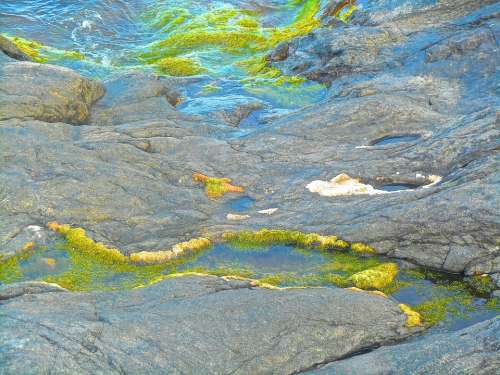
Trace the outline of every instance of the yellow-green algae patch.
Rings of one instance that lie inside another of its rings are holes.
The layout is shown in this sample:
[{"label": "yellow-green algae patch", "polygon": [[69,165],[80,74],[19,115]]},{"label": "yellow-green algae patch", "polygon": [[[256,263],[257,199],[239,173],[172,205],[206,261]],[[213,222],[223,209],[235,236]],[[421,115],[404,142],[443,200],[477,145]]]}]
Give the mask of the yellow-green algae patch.
[{"label": "yellow-green algae patch", "polygon": [[361,289],[380,289],[388,287],[392,283],[398,272],[398,268],[397,264],[393,263],[384,263],[375,267],[356,273],[350,277],[350,281],[352,281],[355,286]]},{"label": "yellow-green algae patch", "polygon": [[308,248],[313,248],[321,250],[346,249],[349,248],[349,243],[340,239],[335,236],[324,236],[314,233],[304,233],[299,231],[295,231],[278,229],[267,229],[266,228],[256,231],[225,232],[222,236],[223,240],[228,241],[233,243],[261,245],[282,244],[291,245]]},{"label": "yellow-green algae patch", "polygon": [[[65,268],[52,269],[56,274],[40,276],[39,280],[55,283],[71,291],[86,291],[128,289],[145,287],[169,278],[181,275],[199,274],[221,276],[251,280],[252,285],[270,288],[307,287],[319,287],[333,285],[358,291],[363,289],[386,298],[401,288],[411,287],[424,297],[419,303],[403,299],[400,309],[407,315],[407,326],[412,327],[422,325],[431,326],[448,319],[464,319],[477,309],[498,310],[496,299],[490,299],[477,308],[477,290],[483,293],[493,288],[484,274],[467,279],[451,281],[440,273],[417,269],[398,271],[397,265],[373,256],[361,256],[348,243],[333,236],[278,229],[264,229],[257,231],[228,232],[223,235],[232,250],[235,245],[247,246],[247,251],[263,251],[268,257],[273,250],[272,245],[298,246],[305,256],[319,250],[327,263],[292,272],[274,271],[262,272],[239,262],[229,264],[225,261],[208,265],[199,262],[200,251],[211,245],[210,239],[195,239],[181,243],[173,247],[182,257],[164,257],[163,252],[145,252],[133,253],[138,257],[124,255],[119,250],[94,241],[82,229],[50,222],[49,227],[64,237],[65,242],[57,245],[49,254],[44,254],[43,260],[58,260],[46,265],[66,264]],[[0,257],[0,283],[7,284],[23,279],[24,265],[36,252],[47,251],[29,242],[21,251],[10,257]],[[473,289],[470,283],[480,284]],[[55,252],[61,252],[60,258]]]},{"label": "yellow-green algae patch", "polygon": [[183,57],[165,57],[165,58],[158,60],[156,65],[159,71],[168,75],[173,76],[192,76],[200,74],[207,71],[207,69],[203,68],[197,61],[191,58]]},{"label": "yellow-green algae patch", "polygon": [[422,326],[422,321],[421,316],[418,312],[414,311],[411,307],[405,304],[399,304],[399,306],[402,312],[407,316],[407,320],[406,325],[411,328],[413,327]]},{"label": "yellow-green algae patch", "polygon": [[243,187],[231,184],[232,180],[229,178],[220,178],[210,177],[200,173],[194,173],[192,177],[194,181],[203,183],[205,186],[205,191],[208,197],[213,198],[218,198],[222,197],[225,193],[242,193],[245,191]]},{"label": "yellow-green algae patch", "polygon": [[37,41],[23,38],[16,36],[12,36],[5,34],[1,34],[10,40],[18,48],[35,62],[42,63],[54,61],[58,61],[63,59],[80,60],[84,60],[85,56],[77,51],[72,51],[62,50],[44,45]]},{"label": "yellow-green algae patch", "polygon": [[35,242],[29,242],[24,245],[22,249],[18,251],[13,255],[4,255],[0,254],[0,282],[6,284],[14,282],[22,276],[22,274],[20,266],[20,262],[28,258],[32,255],[35,246]]},{"label": "yellow-green algae patch", "polygon": [[290,3],[286,8],[297,8],[295,16],[289,24],[276,27],[264,27],[257,12],[226,6],[197,15],[191,14],[188,10],[179,8],[149,11],[144,18],[147,23],[155,29],[163,31],[165,35],[163,39],[152,44],[143,52],[139,56],[144,63],[158,66],[161,60],[168,57],[178,57],[216,50],[219,54],[216,59],[213,54],[206,60],[212,62],[216,60],[224,67],[229,65],[242,67],[247,73],[246,83],[255,79],[261,84],[276,84],[280,86],[284,84],[298,85],[303,82],[304,78],[284,76],[279,69],[271,68],[266,58],[271,49],[281,42],[288,41],[294,38],[308,34],[321,25],[318,16],[321,0],[305,0]]}]

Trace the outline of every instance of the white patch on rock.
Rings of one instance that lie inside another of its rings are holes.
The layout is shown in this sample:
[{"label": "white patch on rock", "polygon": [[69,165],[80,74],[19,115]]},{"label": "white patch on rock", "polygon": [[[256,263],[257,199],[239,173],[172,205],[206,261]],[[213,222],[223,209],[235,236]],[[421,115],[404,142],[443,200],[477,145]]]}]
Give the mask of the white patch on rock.
[{"label": "white patch on rock", "polygon": [[267,215],[271,215],[278,211],[278,208],[269,208],[271,209],[266,209],[258,211],[258,213]]},{"label": "white patch on rock", "polygon": [[[409,189],[393,191],[387,191],[375,189],[372,185],[360,183],[359,179],[355,179],[344,173],[338,175],[329,181],[316,180],[309,183],[306,187],[310,192],[319,194],[322,196],[332,197],[337,196],[364,195],[372,195],[387,194],[412,191],[417,189]],[[442,180],[442,176],[430,175],[425,179],[431,182],[428,184],[421,187],[423,188],[428,188],[438,183]],[[417,174],[417,178],[423,175]]]},{"label": "white patch on rock", "polygon": [[431,183],[424,186],[421,187],[423,188],[428,188],[439,183],[442,179],[442,177],[441,176],[433,175],[429,175],[428,177],[427,175],[427,180],[431,182]]},{"label": "white patch on rock", "polygon": [[319,194],[322,196],[326,196],[330,197],[337,196],[364,195],[369,195],[384,194],[388,192],[375,189],[373,186],[361,183],[358,179],[353,179],[348,174],[343,173],[338,175],[329,181],[316,180],[309,183],[306,187],[310,192]]},{"label": "white patch on rock", "polygon": [[26,227],[26,231],[30,233],[35,239],[39,240],[43,238],[42,230],[43,228],[37,225],[30,225]]},{"label": "white patch on rock", "polygon": [[245,215],[233,214],[229,213],[231,214],[227,214],[226,218],[229,220],[236,221],[245,220],[251,217],[249,215]]}]

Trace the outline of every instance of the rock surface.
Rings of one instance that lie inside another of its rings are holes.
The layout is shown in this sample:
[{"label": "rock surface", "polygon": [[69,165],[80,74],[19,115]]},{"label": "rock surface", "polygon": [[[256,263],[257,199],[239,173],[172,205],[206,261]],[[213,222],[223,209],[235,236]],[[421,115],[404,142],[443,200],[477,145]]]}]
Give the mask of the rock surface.
[{"label": "rock surface", "polygon": [[[26,294],[0,301],[0,374],[38,374],[50,372],[61,374],[136,374],[140,373],[157,374],[173,373],[240,374],[296,373],[322,363],[338,359],[357,351],[404,338],[408,333],[405,327],[406,317],[395,302],[383,297],[340,289],[300,289],[272,290],[251,287],[250,281],[233,280],[207,276],[186,276],[167,280],[150,287],[126,292],[84,294],[46,291],[39,294]],[[11,295],[9,288],[19,288],[14,285],[0,290],[0,296]]]},{"label": "rock surface", "polygon": [[2,77],[2,85],[0,93],[0,120],[19,119],[25,120],[32,119],[50,122],[64,122],[72,124],[81,124],[86,122],[90,114],[90,106],[105,93],[100,83],[83,77],[71,70],[66,68],[29,62],[12,62],[0,66],[0,77]]},{"label": "rock surface", "polygon": [[[3,253],[22,247],[24,228],[33,224],[43,226],[51,219],[85,226],[95,238],[126,251],[161,250],[188,238],[227,230],[276,226],[340,235],[347,240],[367,242],[379,252],[451,272],[500,273],[498,218],[494,208],[498,206],[498,80],[498,4],[486,1],[468,1],[457,7],[446,1],[409,15],[386,14],[364,25],[321,28],[313,34],[292,43],[297,53],[278,63],[285,71],[295,57],[304,59],[303,47],[311,49],[311,58],[322,69],[332,65],[350,67],[341,74],[324,73],[333,84],[326,101],[280,117],[241,139],[234,138],[234,129],[222,121],[182,113],[173,107],[180,100],[173,81],[135,73],[105,81],[106,95],[92,106],[103,93],[103,86],[63,68],[24,62],[3,62],[0,66],[3,77],[0,103],[1,183],[0,243]],[[305,189],[312,180],[329,180],[343,172],[377,189],[387,183],[407,183],[417,187],[429,184],[427,176],[441,176],[443,181],[428,188],[376,196],[322,197]],[[212,201],[190,177],[195,171],[218,177],[229,177],[257,201],[244,222],[229,222],[224,202],[235,195]],[[385,145],[372,145],[381,138],[412,134],[415,140]],[[254,215],[257,211],[271,207],[280,208],[274,216]],[[342,50],[325,59],[315,51]],[[87,122],[82,128],[71,125]]]},{"label": "rock surface", "polygon": [[[356,13],[348,26],[325,17],[322,27],[307,36],[279,45],[268,60],[288,75],[300,75],[329,86],[325,100],[296,111],[277,111],[260,126],[249,128],[244,119],[265,107],[262,102],[243,96],[232,97],[232,108],[214,102],[207,113],[194,115],[189,108],[210,99],[197,98],[184,105],[178,90],[186,81],[136,73],[121,74],[99,83],[66,68],[16,61],[0,52],[0,254],[12,253],[27,242],[48,237],[44,228],[50,220],[84,227],[93,238],[126,252],[163,250],[192,237],[216,235],[224,231],[276,227],[337,235],[351,242],[366,242],[380,253],[451,272],[490,273],[500,289],[499,215],[499,75],[500,5],[496,1],[470,0],[460,2],[444,0],[405,13],[392,10]],[[320,289],[279,291],[253,288],[246,282],[215,278],[191,277],[166,281],[152,287],[128,292],[73,294],[44,283],[17,284],[0,290],[0,374],[39,373],[163,373],[168,372],[195,373],[202,367],[206,373],[295,373],[406,337],[405,318],[394,302],[375,296],[336,289]],[[345,359],[316,371],[358,373],[371,369],[385,373],[418,371],[417,365],[431,373],[487,373],[498,365],[498,318],[455,333],[439,335]],[[211,200],[191,177],[193,173],[232,178],[256,203],[239,213],[245,220],[228,220],[228,203],[236,194]],[[323,197],[305,188],[312,181],[328,181],[343,173],[379,190],[388,184],[409,184],[413,189],[390,194]],[[429,176],[443,178],[434,185]]]},{"label": "rock surface", "polygon": [[497,374],[500,367],[500,316],[491,320],[479,323],[465,329],[451,333],[431,335],[423,339],[398,345],[381,348],[371,352],[333,363],[322,368],[306,373],[312,375],[385,375],[389,374],[400,375],[412,374],[457,375],[471,374],[486,375]]}]

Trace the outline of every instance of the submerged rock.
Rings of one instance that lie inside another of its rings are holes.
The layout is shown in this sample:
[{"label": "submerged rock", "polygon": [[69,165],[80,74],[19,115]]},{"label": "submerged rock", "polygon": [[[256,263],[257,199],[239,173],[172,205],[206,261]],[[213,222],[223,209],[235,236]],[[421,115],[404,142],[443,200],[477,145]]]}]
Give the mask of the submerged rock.
[{"label": "submerged rock", "polygon": [[185,276],[166,280],[151,287],[125,292],[89,294],[64,292],[23,295],[0,302],[0,339],[2,346],[0,361],[4,373],[41,373],[49,370],[58,373],[138,373],[161,374],[173,372],[196,373],[250,373],[254,374],[277,373],[288,374],[305,370],[319,364],[341,358],[354,352],[404,338],[408,334],[405,315],[394,301],[373,295],[340,289],[295,289],[275,290],[252,287],[250,281],[204,276]]}]

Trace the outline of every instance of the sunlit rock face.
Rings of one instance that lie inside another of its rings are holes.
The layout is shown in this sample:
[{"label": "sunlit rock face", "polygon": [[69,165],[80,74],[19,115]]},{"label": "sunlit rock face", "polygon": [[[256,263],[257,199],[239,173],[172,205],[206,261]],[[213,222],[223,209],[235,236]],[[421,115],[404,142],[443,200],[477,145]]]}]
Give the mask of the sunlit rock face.
[{"label": "sunlit rock face", "polygon": [[[296,373],[344,358],[337,367],[353,372],[381,367],[381,372],[421,366],[428,372],[487,373],[499,350],[483,342],[495,342],[495,298],[500,288],[500,257],[498,245],[498,116],[499,6],[497,1],[316,1],[141,1],[4,1],[0,8],[0,130],[0,343],[0,361],[6,373],[53,372],[80,373],[119,372]],[[455,344],[445,349],[472,355],[469,364],[456,356],[456,367],[442,366],[448,352],[427,354],[425,347],[442,347],[447,340]],[[363,351],[399,341],[422,329],[428,329],[422,340],[361,355]],[[46,228],[49,222],[65,223],[79,235],[66,240]],[[218,242],[230,238],[249,240],[231,244]],[[195,347],[197,356],[184,355]],[[406,360],[409,351],[415,361]]]}]

